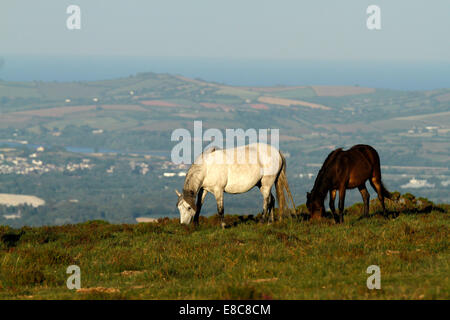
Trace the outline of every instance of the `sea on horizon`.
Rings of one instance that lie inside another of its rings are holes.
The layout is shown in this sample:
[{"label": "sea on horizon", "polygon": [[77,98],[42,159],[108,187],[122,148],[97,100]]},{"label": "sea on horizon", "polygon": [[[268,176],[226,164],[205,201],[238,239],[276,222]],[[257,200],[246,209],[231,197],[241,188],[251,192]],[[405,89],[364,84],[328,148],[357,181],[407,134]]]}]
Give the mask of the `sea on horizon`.
[{"label": "sea on horizon", "polygon": [[416,62],[372,61],[321,61],[279,60],[207,58],[147,57],[104,56],[20,56],[0,56],[0,79],[7,81],[56,81],[60,82],[104,80],[125,77],[143,72],[148,72],[177,74],[193,78],[198,78],[209,81],[239,86],[280,86],[303,85],[346,85],[401,90],[430,90],[442,88],[450,88],[450,62]]}]

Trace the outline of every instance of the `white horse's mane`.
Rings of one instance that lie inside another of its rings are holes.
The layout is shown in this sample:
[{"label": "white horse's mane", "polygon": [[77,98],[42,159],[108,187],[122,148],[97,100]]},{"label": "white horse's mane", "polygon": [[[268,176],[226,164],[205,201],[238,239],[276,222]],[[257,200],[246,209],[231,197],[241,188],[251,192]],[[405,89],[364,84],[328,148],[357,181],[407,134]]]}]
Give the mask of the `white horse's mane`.
[{"label": "white horse's mane", "polygon": [[187,172],[183,190],[190,191],[194,191],[195,193],[198,191],[198,187],[201,183],[201,171],[203,168],[202,164],[197,164],[198,159],[199,159],[205,155],[214,152],[220,148],[214,146],[213,147],[206,149],[196,160],[191,166]]}]

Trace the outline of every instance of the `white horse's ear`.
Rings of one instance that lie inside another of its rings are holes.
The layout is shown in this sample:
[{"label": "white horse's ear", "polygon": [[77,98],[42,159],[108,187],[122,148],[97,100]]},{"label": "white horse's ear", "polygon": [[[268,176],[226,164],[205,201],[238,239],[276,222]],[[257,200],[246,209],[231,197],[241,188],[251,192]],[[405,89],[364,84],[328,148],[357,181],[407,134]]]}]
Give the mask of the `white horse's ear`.
[{"label": "white horse's ear", "polygon": [[175,188],[175,192],[179,198],[181,195],[181,193],[176,189]]}]

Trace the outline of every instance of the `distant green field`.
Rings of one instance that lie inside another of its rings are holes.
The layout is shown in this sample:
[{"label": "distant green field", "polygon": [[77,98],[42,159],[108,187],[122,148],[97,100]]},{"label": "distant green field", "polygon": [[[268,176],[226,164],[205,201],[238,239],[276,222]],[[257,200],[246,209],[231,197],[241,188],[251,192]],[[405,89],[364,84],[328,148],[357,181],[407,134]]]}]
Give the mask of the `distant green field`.
[{"label": "distant green field", "polygon": [[[156,223],[128,225],[116,225],[103,222],[93,222],[55,227],[25,228],[16,230],[0,226],[0,299],[446,299],[450,299],[449,262],[449,230],[450,224],[448,208],[436,207],[429,213],[402,212],[395,220],[387,220],[378,215],[359,220],[359,205],[349,209],[344,225],[336,225],[329,218],[319,222],[290,219],[270,225],[255,222],[252,217],[226,216],[229,228],[223,230],[218,227],[217,217],[202,218],[200,227],[178,225],[178,221],[166,219]],[[71,291],[66,288],[66,267],[74,264],[81,268],[81,291]],[[381,272],[381,290],[368,290],[366,268],[371,265],[379,265]]]},{"label": "distant green field", "polygon": [[87,83],[54,83],[48,82],[46,83],[39,83],[38,89],[44,99],[59,99],[63,101],[67,98],[73,99],[74,98],[90,98],[97,97],[101,96],[105,89],[100,87],[92,86]]},{"label": "distant green field", "polygon": [[112,94],[124,93],[128,94],[130,91],[134,91],[143,89],[156,87],[161,86],[161,82],[156,79],[147,79],[149,80],[141,81],[137,82],[123,86],[117,88],[108,92],[108,94]]},{"label": "distant green field", "polygon": [[304,88],[300,88],[292,90],[287,90],[274,93],[271,95],[274,95],[281,98],[294,99],[298,99],[311,97],[315,97],[316,95],[315,91],[311,88],[310,87],[306,87]]},{"label": "distant green field", "polygon": [[260,94],[256,92],[251,91],[242,89],[237,87],[224,87],[217,91],[216,90],[216,94],[223,95],[227,95],[236,96],[244,100],[247,99],[256,99]]},{"label": "distant green field", "polygon": [[37,98],[41,97],[40,93],[39,92],[36,88],[28,86],[20,86],[8,85],[0,84],[0,97],[21,98]]}]

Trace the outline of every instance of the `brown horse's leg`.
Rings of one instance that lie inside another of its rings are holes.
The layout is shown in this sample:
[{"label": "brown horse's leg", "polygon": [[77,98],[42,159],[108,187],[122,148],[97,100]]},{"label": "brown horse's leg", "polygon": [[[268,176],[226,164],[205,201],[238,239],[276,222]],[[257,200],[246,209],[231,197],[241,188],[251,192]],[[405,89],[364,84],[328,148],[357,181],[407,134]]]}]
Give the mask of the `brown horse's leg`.
[{"label": "brown horse's leg", "polygon": [[387,217],[387,213],[385,208],[384,197],[382,190],[381,177],[379,177],[375,176],[371,178],[370,182],[372,186],[376,191],[378,196],[378,198],[382,206],[383,212],[384,217]]},{"label": "brown horse's leg", "polygon": [[344,221],[344,210],[345,196],[346,190],[345,186],[339,188],[339,202],[338,206],[339,212],[339,223],[343,223]]},{"label": "brown horse's leg", "polygon": [[336,213],[335,206],[335,202],[336,194],[337,190],[336,189],[334,190],[330,190],[329,195],[330,195],[329,204],[330,209],[332,213],[333,217],[337,223],[338,221],[338,217]]},{"label": "brown horse's leg", "polygon": [[369,203],[370,195],[364,183],[364,184],[358,187],[359,190],[363,199],[364,205],[364,216],[367,217],[369,216]]}]

